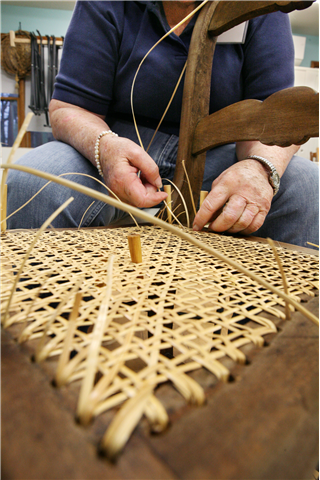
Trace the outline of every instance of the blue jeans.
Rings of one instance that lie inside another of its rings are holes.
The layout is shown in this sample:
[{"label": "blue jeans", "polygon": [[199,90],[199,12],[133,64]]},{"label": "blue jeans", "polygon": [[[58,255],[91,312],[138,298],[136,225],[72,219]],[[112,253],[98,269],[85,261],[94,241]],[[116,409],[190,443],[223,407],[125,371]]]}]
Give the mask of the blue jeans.
[{"label": "blue jeans", "polygon": [[[318,217],[319,194],[318,183],[319,173],[317,165],[308,160],[294,155],[282,178],[280,189],[272,201],[272,205],[264,224],[254,235],[262,237],[269,237],[275,240],[308,247],[308,242],[319,245],[318,236],[319,232]],[[102,226],[112,224],[124,217],[125,213],[101,202],[54,183],[50,183],[28,205],[8,219],[8,228],[39,228],[52,212],[71,196],[76,199],[53,222],[53,226],[65,228],[83,226]],[[20,158],[18,163],[57,175],[69,173],[66,178],[107,194],[105,186],[100,185],[95,179],[101,180],[96,168],[78,152],[69,145],[55,141],[37,148]],[[8,176],[8,215],[15,211],[47,183],[44,179],[21,172],[11,170]],[[162,178],[173,179],[179,137],[158,132],[148,152],[158,165]],[[203,190],[210,190],[212,182],[223,171],[236,162],[235,145],[231,144],[213,149],[207,153],[207,157],[203,185]],[[120,135],[139,143],[133,125],[126,122],[115,121],[110,123],[110,127]],[[153,133],[151,129],[142,126],[139,130],[144,146],[148,145]],[[82,175],[91,175],[94,179]]]}]

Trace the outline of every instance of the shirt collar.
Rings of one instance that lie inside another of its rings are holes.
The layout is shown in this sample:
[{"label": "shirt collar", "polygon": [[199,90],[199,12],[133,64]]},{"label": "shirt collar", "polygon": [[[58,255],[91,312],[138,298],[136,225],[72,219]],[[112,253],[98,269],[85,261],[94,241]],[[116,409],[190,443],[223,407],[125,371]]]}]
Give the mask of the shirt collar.
[{"label": "shirt collar", "polygon": [[[146,8],[150,13],[155,15],[157,17],[165,32],[169,31],[169,27],[166,19],[162,3],[162,1],[151,1],[141,0],[135,2],[146,6]],[[190,32],[189,31],[193,30],[194,25],[198,15],[198,11],[192,18],[190,22],[188,24],[182,34],[186,34]]]}]

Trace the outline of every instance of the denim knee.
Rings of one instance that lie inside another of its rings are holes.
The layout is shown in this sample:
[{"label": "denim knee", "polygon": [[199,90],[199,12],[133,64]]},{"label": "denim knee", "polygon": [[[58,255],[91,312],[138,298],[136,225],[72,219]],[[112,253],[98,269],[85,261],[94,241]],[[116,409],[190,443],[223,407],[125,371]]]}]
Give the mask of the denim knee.
[{"label": "denim knee", "polygon": [[[7,215],[13,214],[8,220],[8,228],[39,228],[52,213],[70,197],[74,197],[74,201],[53,221],[53,226],[67,228],[78,227],[80,223],[84,226],[92,225],[97,220],[99,225],[111,222],[115,214],[115,209],[78,192],[54,183],[50,183],[39,177],[15,170],[10,170],[8,176],[8,198]],[[99,176],[97,171],[93,165],[72,147],[61,142],[50,142],[29,152],[18,160],[18,164],[24,165],[56,175],[63,175],[68,179],[107,194],[106,187],[97,182]],[[33,198],[27,205],[15,213],[19,208]],[[103,212],[103,218],[99,218]]]},{"label": "denim knee", "polygon": [[318,165],[298,156],[294,156],[288,166],[281,180],[280,190],[274,198],[270,211],[263,226],[255,234],[265,237],[269,236],[275,240],[302,246],[307,247],[311,247],[310,243],[319,245],[319,169]]}]

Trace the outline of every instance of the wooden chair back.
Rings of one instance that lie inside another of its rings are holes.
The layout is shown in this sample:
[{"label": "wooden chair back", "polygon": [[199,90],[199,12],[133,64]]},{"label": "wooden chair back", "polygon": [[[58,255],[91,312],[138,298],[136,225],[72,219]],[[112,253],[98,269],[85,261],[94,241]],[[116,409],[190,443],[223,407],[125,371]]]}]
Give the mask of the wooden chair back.
[{"label": "wooden chair back", "polygon": [[[295,87],[275,93],[263,102],[256,100],[245,100],[229,106],[209,116],[210,89],[212,64],[217,38],[220,34],[237,25],[252,18],[279,10],[287,13],[297,9],[309,8],[313,1],[213,1],[207,3],[201,11],[195,25],[190,45],[185,79],[177,159],[175,173],[173,181],[185,198],[189,213],[190,220],[193,221],[194,213],[190,192],[182,162],[184,160],[190,181],[194,204],[198,205],[203,176],[207,150],[217,146],[238,141],[257,140],[268,145],[288,146],[292,144],[303,144],[311,137],[319,137],[319,95],[307,87]],[[183,224],[186,219],[180,197],[176,191],[172,195],[172,210],[176,210],[174,215],[180,215],[179,219]]]}]

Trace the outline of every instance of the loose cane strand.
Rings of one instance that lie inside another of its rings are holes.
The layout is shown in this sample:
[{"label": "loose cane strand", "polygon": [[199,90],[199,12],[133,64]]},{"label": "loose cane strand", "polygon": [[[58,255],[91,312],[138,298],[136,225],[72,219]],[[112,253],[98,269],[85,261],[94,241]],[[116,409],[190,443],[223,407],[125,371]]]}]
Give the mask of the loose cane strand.
[{"label": "loose cane strand", "polygon": [[144,148],[139,132],[134,111],[133,102],[133,93],[136,80],[138,74],[142,65],[148,56],[153,50],[155,48],[168,36],[181,26],[185,22],[188,20],[206,4],[209,0],[204,0],[201,4],[188,15],[185,18],[172,28],[152,46],[149,50],[145,55],[141,61],[134,76],[131,88],[130,100],[133,119],[135,128],[141,148],[144,149]]},{"label": "loose cane strand", "polygon": [[[78,172],[69,172],[62,174],[58,175],[58,177],[62,177],[70,175],[77,175],[86,177],[91,179],[97,182],[101,185],[120,202],[122,202],[121,201],[117,195],[106,185],[103,182],[96,178],[90,175]],[[52,180],[50,180],[37,191],[30,199],[4,219],[1,221],[3,222],[7,220],[24,208],[26,206],[43,191],[46,187],[52,183]],[[88,209],[92,206],[94,202],[93,201],[84,213],[82,217],[78,228],[79,228]],[[137,227],[139,227],[139,226],[135,218],[129,213],[130,216]]]},{"label": "loose cane strand", "polygon": [[[12,298],[21,275],[23,268],[30,255],[32,251],[33,246],[34,246],[38,239],[46,228],[53,220],[55,218],[75,199],[71,196],[67,201],[56,210],[44,223],[38,231],[25,256],[23,261],[17,274],[7,303],[3,321],[5,326],[5,323],[8,315]],[[13,165],[6,165],[5,169],[6,168],[13,168]]]}]

